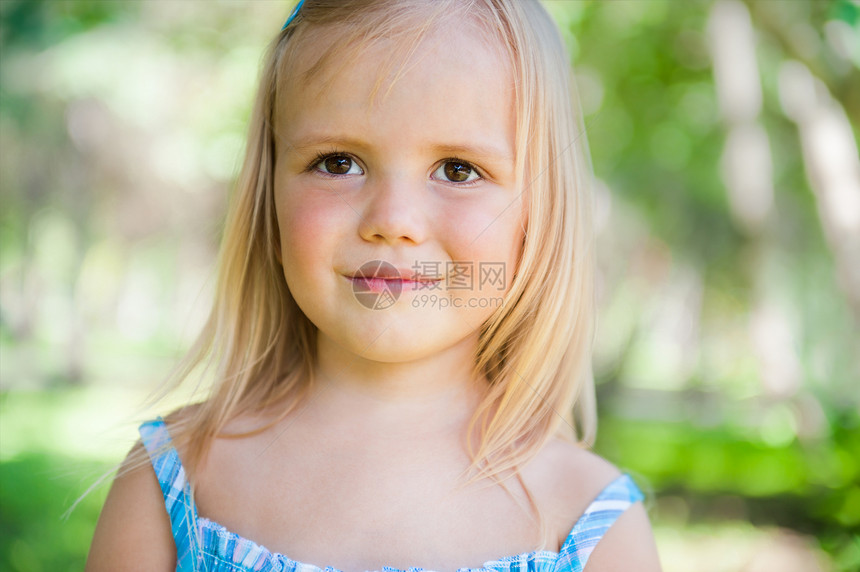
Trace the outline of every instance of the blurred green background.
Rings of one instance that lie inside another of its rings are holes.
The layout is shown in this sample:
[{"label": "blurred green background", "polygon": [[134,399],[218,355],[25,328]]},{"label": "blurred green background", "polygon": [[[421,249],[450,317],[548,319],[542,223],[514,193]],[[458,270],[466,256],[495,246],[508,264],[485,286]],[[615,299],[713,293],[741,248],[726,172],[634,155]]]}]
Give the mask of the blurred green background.
[{"label": "blurred green background", "polygon": [[[597,451],[638,477],[650,494],[649,505],[666,571],[860,571],[860,166],[857,149],[860,102],[860,4],[854,0],[690,1],[626,1],[547,1],[572,50],[597,178],[601,312],[595,363],[601,418]],[[106,487],[98,487],[65,518],[69,506],[133,443],[137,422],[170,408],[141,406],[200,327],[211,294],[212,266],[231,180],[235,176],[262,50],[290,10],[290,1],[46,1],[0,0],[0,476],[0,570],[81,570]]]}]

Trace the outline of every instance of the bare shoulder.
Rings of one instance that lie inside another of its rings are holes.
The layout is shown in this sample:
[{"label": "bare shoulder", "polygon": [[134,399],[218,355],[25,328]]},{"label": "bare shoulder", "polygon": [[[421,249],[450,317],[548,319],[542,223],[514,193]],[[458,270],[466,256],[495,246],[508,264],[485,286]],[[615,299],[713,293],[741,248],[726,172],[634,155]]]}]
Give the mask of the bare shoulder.
[{"label": "bare shoulder", "polygon": [[[621,476],[621,472],[613,465],[580,445],[558,438],[550,441],[532,462],[522,472],[525,482],[529,487],[541,512],[548,518],[548,523],[557,536],[558,546],[562,544],[575,524],[592,501],[614,480]],[[633,569],[647,572],[660,570],[653,534],[647,514],[641,502],[636,502],[622,514],[600,541],[588,561],[586,572],[608,572]]]},{"label": "bare shoulder", "polygon": [[140,462],[146,458],[142,445],[138,443],[129,454],[113,482],[97,524],[86,567],[87,572],[138,570],[165,571],[176,569],[176,556],[169,518],[164,505],[161,490],[151,465]]},{"label": "bare shoulder", "polygon": [[585,572],[625,572],[632,570],[647,572],[659,572],[661,568],[654,537],[647,514],[641,502],[637,502],[627,509],[609,529],[598,543],[589,558]]},{"label": "bare shoulder", "polygon": [[609,483],[620,476],[621,472],[610,463],[579,445],[556,437],[548,442],[533,460],[521,472],[539,507],[550,507],[550,512],[562,529],[567,528],[567,532],[587,507]]}]

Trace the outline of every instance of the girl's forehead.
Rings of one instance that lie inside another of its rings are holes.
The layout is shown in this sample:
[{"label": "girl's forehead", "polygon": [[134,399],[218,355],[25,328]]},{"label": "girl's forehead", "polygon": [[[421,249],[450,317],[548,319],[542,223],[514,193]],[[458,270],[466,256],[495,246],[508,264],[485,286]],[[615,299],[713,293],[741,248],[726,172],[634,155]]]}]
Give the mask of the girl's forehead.
[{"label": "girl's forehead", "polygon": [[450,46],[454,44],[463,45],[465,40],[467,48],[456,55],[465,65],[452,65],[451,80],[457,81],[458,67],[467,68],[477,60],[502,70],[509,76],[512,68],[510,55],[498,32],[490,29],[476,17],[466,14],[441,16],[428,25],[419,21],[402,23],[398,26],[382,26],[384,33],[358,29],[348,24],[340,23],[311,26],[302,31],[280,71],[278,106],[284,99],[280,96],[299,89],[322,95],[333,82],[359,64],[375,75],[376,82],[375,97],[381,98],[412,70],[440,57],[450,57]]},{"label": "girl's forehead", "polygon": [[[413,114],[427,114],[441,108],[455,115],[471,108],[471,114],[485,117],[486,121],[495,123],[512,113],[514,82],[503,58],[472,35],[443,31],[424,38],[421,43],[405,53],[396,51],[387,39],[350,53],[346,59],[330,58],[328,64],[315,70],[313,75],[305,77],[299,76],[288,82],[280,103],[284,119],[291,123],[309,120],[311,110],[316,120],[371,114],[382,111],[403,114],[413,125],[422,122]],[[501,119],[488,114],[491,108],[502,115]],[[490,99],[499,106],[489,106]],[[483,99],[489,105],[480,105]]]}]

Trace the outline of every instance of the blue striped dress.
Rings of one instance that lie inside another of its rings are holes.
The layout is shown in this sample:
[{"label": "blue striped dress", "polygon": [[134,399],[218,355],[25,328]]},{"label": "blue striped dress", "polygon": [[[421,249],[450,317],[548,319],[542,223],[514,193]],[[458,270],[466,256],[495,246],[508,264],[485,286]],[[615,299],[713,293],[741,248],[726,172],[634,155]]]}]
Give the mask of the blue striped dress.
[{"label": "blue striped dress", "polygon": [[[323,568],[295,561],[285,555],[271,552],[265,548],[228,530],[217,523],[198,516],[186,475],[163,420],[159,419],[142,424],[140,428],[142,441],[148,452],[163,494],[177,549],[177,572],[341,572],[333,567]],[[607,486],[587,508],[566,539],[559,552],[537,551],[510,556],[487,562],[480,568],[461,568],[457,572],[582,572],[592,551],[608,529],[624,511],[634,503],[643,499],[642,494],[628,475],[622,475]],[[423,568],[410,568],[404,571],[384,566],[381,572],[423,572]]]}]

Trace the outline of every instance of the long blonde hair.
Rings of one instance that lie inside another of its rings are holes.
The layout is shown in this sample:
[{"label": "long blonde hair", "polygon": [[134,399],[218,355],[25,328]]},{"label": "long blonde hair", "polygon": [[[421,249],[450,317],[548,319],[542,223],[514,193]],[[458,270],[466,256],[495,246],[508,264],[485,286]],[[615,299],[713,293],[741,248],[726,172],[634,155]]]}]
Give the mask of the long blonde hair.
[{"label": "long blonde hair", "polygon": [[591,168],[580,117],[574,113],[566,51],[552,20],[536,0],[306,0],[295,21],[277,36],[268,50],[251,119],[245,157],[223,236],[213,308],[203,331],[177,371],[176,384],[203,368],[213,380],[207,399],[171,420],[171,432],[191,468],[201,460],[213,439],[223,434],[226,423],[238,416],[278,407],[283,419],[312,387],[317,329],[297,306],[287,286],[277,255],[279,235],[272,194],[277,141],[274,129],[279,98],[297,58],[308,57],[303,41],[317,26],[340,25],[346,32],[338,43],[319,55],[311,70],[323,67],[334,56],[358,50],[380,38],[399,38],[408,54],[418,46],[424,34],[455,14],[477,19],[490,40],[500,42],[515,76],[517,124],[516,135],[517,158],[528,217],[519,265],[502,305],[481,327],[474,373],[488,379],[490,385],[471,422],[478,441],[469,443],[474,467],[482,477],[498,475],[525,464],[554,434],[563,433],[587,443],[594,437],[596,421],[590,364],[594,317],[594,253],[590,191]]}]

